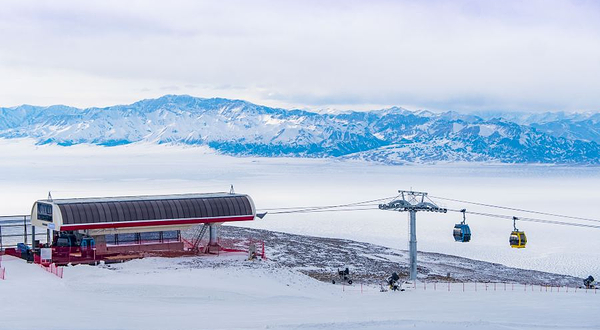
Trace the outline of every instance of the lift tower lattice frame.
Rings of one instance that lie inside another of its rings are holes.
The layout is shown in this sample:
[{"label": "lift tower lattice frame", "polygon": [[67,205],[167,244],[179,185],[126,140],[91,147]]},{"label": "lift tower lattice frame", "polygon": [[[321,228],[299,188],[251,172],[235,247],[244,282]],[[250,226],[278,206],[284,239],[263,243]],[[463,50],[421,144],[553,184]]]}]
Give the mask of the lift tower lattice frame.
[{"label": "lift tower lattice frame", "polygon": [[428,198],[426,192],[399,190],[400,195],[390,202],[386,204],[380,204],[378,209],[402,212],[409,212],[410,226],[410,239],[409,243],[410,265],[410,275],[409,279],[414,282],[417,278],[417,250],[416,227],[416,213],[420,211],[443,213],[447,213],[447,209],[439,207]]}]

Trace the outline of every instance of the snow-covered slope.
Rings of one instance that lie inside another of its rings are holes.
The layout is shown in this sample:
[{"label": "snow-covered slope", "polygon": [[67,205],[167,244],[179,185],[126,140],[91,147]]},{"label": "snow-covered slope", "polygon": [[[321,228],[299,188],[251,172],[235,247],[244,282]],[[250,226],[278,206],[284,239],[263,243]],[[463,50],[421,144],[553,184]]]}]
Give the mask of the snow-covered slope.
[{"label": "snow-covered slope", "polygon": [[13,257],[4,257],[1,265],[6,268],[6,280],[0,280],[0,290],[4,304],[0,329],[12,330],[31,329],[65,330],[101,329],[105,330],[156,329],[331,329],[339,330],[436,329],[460,329],[471,328],[484,330],[507,329],[598,329],[600,320],[595,316],[600,295],[584,290],[548,290],[544,288],[509,284],[507,289],[479,282],[477,291],[474,283],[466,283],[464,291],[461,283],[429,285],[425,288],[423,282],[403,292],[379,292],[379,286],[361,284],[359,279],[351,286],[334,285],[316,280],[291,267],[283,266],[276,261],[246,261],[244,254],[181,258],[150,258],[105,266],[80,265],[64,268],[64,278],[60,279],[34,265]]},{"label": "snow-covered slope", "polygon": [[7,138],[32,137],[41,144],[54,143],[65,146],[83,143],[110,146],[140,142],[206,145],[225,153],[239,155],[311,157],[342,157],[357,158],[389,163],[453,161],[490,161],[515,163],[600,164],[600,147],[593,138],[567,127],[562,133],[550,134],[546,124],[520,124],[497,118],[486,119],[471,115],[462,115],[451,112],[437,114],[426,111],[413,112],[397,107],[369,112],[321,113],[264,107],[243,101],[216,98],[207,99],[184,96],[168,95],[160,98],[140,101],[133,104],[101,108],[78,109],[64,106],[41,107],[27,106],[0,109],[0,137]]}]

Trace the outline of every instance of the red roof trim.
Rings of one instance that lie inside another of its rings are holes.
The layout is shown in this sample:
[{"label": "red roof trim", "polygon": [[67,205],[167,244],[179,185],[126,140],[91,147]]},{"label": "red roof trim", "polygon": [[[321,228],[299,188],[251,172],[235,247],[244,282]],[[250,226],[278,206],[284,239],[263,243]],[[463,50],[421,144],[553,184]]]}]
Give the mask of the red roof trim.
[{"label": "red roof trim", "polygon": [[148,221],[124,222],[102,223],[88,224],[64,225],[59,228],[62,231],[83,230],[88,229],[97,229],[120,228],[142,227],[153,226],[185,225],[207,223],[241,221],[249,221],[254,219],[254,216],[238,216],[236,217],[204,218],[205,219],[188,219],[166,220],[152,220]]}]

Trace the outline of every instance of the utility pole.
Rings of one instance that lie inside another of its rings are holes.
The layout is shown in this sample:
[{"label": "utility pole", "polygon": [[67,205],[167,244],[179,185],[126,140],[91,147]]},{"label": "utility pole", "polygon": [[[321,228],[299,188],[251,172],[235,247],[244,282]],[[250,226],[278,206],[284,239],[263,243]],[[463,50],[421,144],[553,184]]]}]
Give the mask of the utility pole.
[{"label": "utility pole", "polygon": [[414,282],[417,278],[417,250],[416,227],[416,213],[419,211],[431,212],[446,213],[447,209],[439,207],[428,198],[426,192],[422,192],[399,190],[400,195],[394,200],[386,204],[380,204],[378,209],[402,212],[409,212],[410,230],[409,252],[410,258],[410,275],[409,279]]}]

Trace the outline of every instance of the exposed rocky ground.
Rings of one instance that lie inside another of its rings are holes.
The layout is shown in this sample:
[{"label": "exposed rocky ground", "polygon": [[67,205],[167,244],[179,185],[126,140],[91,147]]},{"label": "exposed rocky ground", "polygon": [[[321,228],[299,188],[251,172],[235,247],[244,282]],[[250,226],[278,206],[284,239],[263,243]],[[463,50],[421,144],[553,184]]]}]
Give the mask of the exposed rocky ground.
[{"label": "exposed rocky ground", "polygon": [[[230,226],[221,226],[220,234],[223,240],[245,238],[265,241],[267,260],[264,266],[292,268],[319,280],[329,282],[333,279],[337,279],[337,270],[349,267],[354,283],[379,284],[393,272],[398,273],[401,278],[408,278],[408,252],[367,243],[341,239],[314,237]],[[418,277],[420,281],[435,282],[480,282],[515,283],[543,285],[563,285],[576,286],[581,285],[582,279],[564,275],[506,267],[502,265],[443,254],[420,252],[418,256]],[[187,264],[218,266],[215,260],[207,261],[200,257],[183,262]],[[222,264],[231,262],[224,258]]]}]

